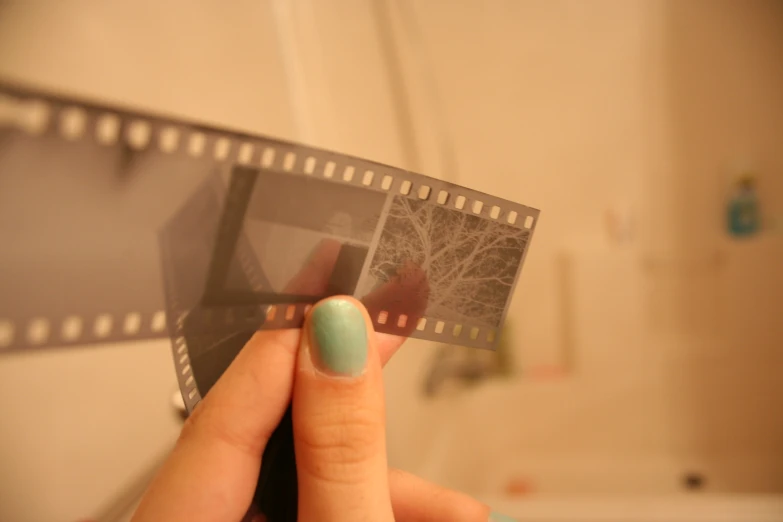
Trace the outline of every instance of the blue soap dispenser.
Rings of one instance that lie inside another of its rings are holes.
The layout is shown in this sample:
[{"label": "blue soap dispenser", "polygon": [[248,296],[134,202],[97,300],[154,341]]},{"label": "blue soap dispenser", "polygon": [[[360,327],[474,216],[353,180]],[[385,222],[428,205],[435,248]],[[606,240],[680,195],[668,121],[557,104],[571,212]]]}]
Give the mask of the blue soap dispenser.
[{"label": "blue soap dispenser", "polygon": [[738,179],[735,185],[729,200],[727,212],[728,230],[731,235],[737,237],[751,236],[759,230],[760,224],[760,216],[755,177],[752,174],[748,173]]}]

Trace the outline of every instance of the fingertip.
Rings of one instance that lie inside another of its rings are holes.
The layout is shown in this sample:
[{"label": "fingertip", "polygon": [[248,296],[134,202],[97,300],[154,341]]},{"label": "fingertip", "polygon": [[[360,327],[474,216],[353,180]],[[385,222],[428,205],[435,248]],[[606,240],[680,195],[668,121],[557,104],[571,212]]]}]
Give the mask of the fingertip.
[{"label": "fingertip", "polygon": [[326,377],[358,377],[366,372],[370,344],[369,325],[366,311],[360,303],[353,298],[338,296],[319,302],[309,313],[302,343],[303,350],[314,368]]}]

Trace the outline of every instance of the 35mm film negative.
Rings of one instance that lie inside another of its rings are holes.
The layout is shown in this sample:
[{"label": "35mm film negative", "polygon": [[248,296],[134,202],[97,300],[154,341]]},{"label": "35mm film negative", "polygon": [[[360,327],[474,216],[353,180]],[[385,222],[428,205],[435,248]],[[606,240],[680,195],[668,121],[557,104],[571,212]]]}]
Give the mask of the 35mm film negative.
[{"label": "35mm film negative", "polygon": [[0,237],[3,243],[0,277],[0,351],[171,336],[183,384],[190,376],[192,360],[210,353],[219,340],[258,329],[300,327],[307,308],[325,296],[350,294],[365,302],[378,331],[493,350],[537,223],[539,210],[383,164],[287,142],[0,83]]}]

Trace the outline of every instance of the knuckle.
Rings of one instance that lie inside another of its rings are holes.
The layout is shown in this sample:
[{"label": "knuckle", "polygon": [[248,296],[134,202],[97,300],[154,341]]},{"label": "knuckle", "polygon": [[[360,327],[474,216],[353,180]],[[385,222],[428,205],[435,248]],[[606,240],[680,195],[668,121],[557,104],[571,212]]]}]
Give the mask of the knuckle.
[{"label": "knuckle", "polygon": [[353,482],[362,478],[367,464],[384,452],[384,429],[382,417],[375,411],[365,408],[346,408],[337,410],[332,409],[313,415],[306,421],[295,427],[297,442],[297,452],[303,456],[302,464],[310,474],[325,480]]}]

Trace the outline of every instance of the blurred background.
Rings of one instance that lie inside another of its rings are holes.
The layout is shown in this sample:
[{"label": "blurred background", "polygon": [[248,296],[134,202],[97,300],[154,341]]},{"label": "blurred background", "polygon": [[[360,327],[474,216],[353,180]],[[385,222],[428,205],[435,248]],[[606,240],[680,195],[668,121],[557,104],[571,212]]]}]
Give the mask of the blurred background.
[{"label": "blurred background", "polygon": [[[411,340],[386,369],[390,463],[494,503],[499,510],[531,520],[712,520],[783,520],[783,193],[783,3],[779,0],[338,0],[132,1],[0,1],[0,78],[328,148],[414,170],[541,209],[541,219],[515,295],[501,353],[487,355]],[[176,384],[168,342],[154,342],[9,354],[0,359],[0,521],[66,521],[95,515],[106,521],[125,519],[148,475],[175,441],[181,424],[171,400]]]}]

